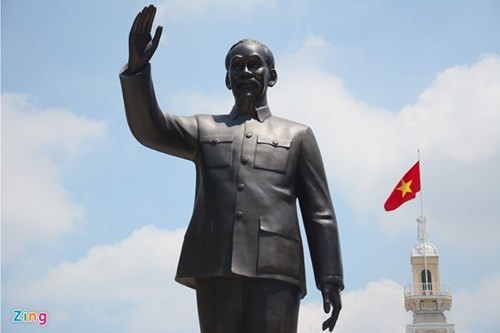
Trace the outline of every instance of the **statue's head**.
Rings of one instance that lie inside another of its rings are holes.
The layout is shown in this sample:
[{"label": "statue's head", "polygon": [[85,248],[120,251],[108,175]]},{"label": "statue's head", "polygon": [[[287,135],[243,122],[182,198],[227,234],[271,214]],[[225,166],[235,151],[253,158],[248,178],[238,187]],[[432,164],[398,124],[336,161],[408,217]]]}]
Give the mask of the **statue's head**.
[{"label": "statue's head", "polygon": [[226,85],[228,89],[232,90],[236,99],[245,97],[251,97],[257,100],[266,98],[267,87],[273,87],[277,80],[277,73],[275,69],[274,58],[272,53],[268,47],[262,43],[251,39],[243,39],[232,46],[228,52],[225,61],[226,71]]},{"label": "statue's head", "polygon": [[260,47],[261,49],[262,55],[266,62],[269,68],[275,68],[274,56],[273,55],[270,49],[264,44],[256,40],[252,39],[242,39],[233,45],[229,50],[226,56],[225,60],[225,64],[226,70],[228,70],[231,56],[231,53],[235,48],[241,44],[254,44]]}]

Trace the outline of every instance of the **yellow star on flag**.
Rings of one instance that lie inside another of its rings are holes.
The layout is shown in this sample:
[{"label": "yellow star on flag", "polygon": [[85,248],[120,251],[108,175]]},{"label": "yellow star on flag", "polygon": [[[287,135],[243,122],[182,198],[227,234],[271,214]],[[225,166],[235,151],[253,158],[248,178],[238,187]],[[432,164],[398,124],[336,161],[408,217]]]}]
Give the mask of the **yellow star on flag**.
[{"label": "yellow star on flag", "polygon": [[415,198],[417,193],[421,190],[419,162],[417,161],[413,167],[406,173],[396,185],[390,195],[386,201],[383,208],[387,211],[391,211],[396,209],[404,203]]},{"label": "yellow star on flag", "polygon": [[408,193],[412,193],[411,185],[413,181],[414,180],[410,180],[407,182],[405,182],[403,178],[401,181],[401,185],[397,188],[397,190],[402,192],[402,196],[404,199],[404,196]]}]

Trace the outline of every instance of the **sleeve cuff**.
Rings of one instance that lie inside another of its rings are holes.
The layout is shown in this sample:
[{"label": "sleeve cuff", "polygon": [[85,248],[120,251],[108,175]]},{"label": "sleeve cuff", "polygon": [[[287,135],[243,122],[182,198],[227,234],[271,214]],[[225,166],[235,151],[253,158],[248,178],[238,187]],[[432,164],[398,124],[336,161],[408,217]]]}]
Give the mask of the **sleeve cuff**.
[{"label": "sleeve cuff", "polygon": [[128,63],[127,63],[120,69],[119,76],[122,77],[128,77],[132,76],[141,75],[144,73],[149,72],[150,70],[151,65],[149,64],[146,65],[143,70],[138,72],[139,73],[132,74],[128,73]]},{"label": "sleeve cuff", "polygon": [[339,287],[340,290],[343,290],[345,287],[343,282],[343,278],[339,276],[326,276],[322,278],[321,279],[319,285],[316,287],[320,290],[322,289],[322,285],[323,286],[326,284],[333,284]]}]

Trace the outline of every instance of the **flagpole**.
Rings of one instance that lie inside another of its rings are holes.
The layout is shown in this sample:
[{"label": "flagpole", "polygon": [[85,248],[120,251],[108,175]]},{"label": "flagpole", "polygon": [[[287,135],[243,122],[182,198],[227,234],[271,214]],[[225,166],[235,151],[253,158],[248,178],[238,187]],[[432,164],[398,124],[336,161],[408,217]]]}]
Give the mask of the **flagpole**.
[{"label": "flagpole", "polygon": [[[423,196],[421,171],[419,169],[420,183],[420,200],[421,220],[423,221],[418,223],[423,223],[423,227],[424,235],[423,239],[424,241],[422,245],[423,246],[424,264],[424,278],[425,288],[422,288],[425,290],[425,294],[428,295],[429,291],[428,275],[427,254],[427,234],[426,219],[423,212]],[[420,150],[418,147],[417,151],[417,155],[419,164],[419,168],[421,167],[420,162]]]},{"label": "flagpole", "polygon": [[[420,204],[421,216],[424,216],[423,211],[423,206],[422,183],[421,178],[422,180],[421,173],[422,172],[419,172],[420,178]],[[417,152],[418,160],[420,166],[420,149],[418,149]]]}]

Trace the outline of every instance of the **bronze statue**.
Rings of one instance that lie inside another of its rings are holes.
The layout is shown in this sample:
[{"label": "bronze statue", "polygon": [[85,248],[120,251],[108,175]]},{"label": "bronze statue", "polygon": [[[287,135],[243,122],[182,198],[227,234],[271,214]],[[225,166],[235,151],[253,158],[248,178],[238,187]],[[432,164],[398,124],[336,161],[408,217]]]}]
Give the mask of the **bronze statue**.
[{"label": "bronze statue", "polygon": [[232,46],[226,57],[226,86],[233,92],[235,103],[229,114],[219,115],[201,114],[187,117],[175,116],[161,111],[156,100],[150,72],[150,61],[159,43],[162,27],[158,27],[153,38],[151,32],[156,9],[151,5],[137,15],[130,32],[128,64],[120,75],[128,124],[135,138],[145,146],[167,154],[193,161],[196,167],[196,192],[193,214],[186,232],[175,281],[196,289],[200,325],[202,333],[259,333],[296,332],[300,299],[306,295],[304,259],[296,205],[298,199],[312,259],[316,285],[323,295],[325,313],[332,313],[323,324],[323,330],[333,331],[341,308],[340,291],[344,288],[342,265],[337,226],[321,156],[315,137],[308,126],[273,116],[267,102],[267,88],[276,85],[277,77],[272,53],[264,44],[247,38]]}]

